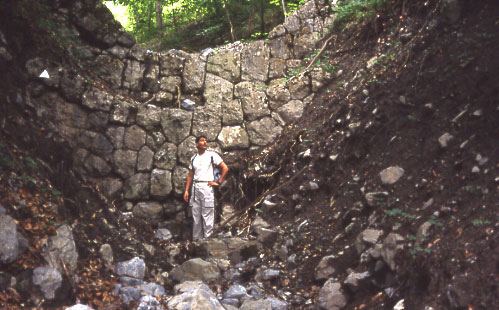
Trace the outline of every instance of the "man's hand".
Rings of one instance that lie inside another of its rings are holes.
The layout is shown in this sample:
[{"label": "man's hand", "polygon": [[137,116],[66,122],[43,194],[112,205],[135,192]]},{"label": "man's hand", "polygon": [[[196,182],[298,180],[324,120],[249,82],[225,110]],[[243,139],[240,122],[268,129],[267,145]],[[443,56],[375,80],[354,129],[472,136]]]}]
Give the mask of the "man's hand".
[{"label": "man's hand", "polygon": [[189,201],[189,195],[188,191],[185,191],[184,194],[184,201],[188,203]]},{"label": "man's hand", "polygon": [[215,187],[220,186],[220,184],[218,182],[208,181],[208,186]]}]

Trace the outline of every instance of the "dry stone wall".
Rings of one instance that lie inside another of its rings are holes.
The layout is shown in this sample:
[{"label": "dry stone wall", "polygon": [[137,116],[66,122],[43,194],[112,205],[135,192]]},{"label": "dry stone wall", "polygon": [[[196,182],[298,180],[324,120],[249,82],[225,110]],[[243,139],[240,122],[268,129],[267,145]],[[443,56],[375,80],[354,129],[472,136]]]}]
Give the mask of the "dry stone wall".
[{"label": "dry stone wall", "polygon": [[[190,158],[195,152],[194,138],[202,134],[207,136],[212,145],[226,156],[269,144],[279,136],[283,128],[299,118],[317,90],[330,76],[320,67],[290,80],[283,78],[308,64],[302,59],[317,49],[316,44],[324,35],[332,21],[331,11],[326,0],[311,0],[287,18],[285,22],[271,31],[267,39],[248,43],[236,43],[196,53],[173,50],[163,53],[150,52],[135,42],[134,38],[117,24],[108,10],[98,0],[78,0],[59,8],[56,14],[61,23],[57,30],[59,38],[72,42],[68,50],[83,70],[40,58],[33,58],[26,63],[26,68],[32,79],[22,97],[25,103],[35,109],[38,116],[47,120],[50,129],[63,136],[74,150],[74,169],[100,186],[106,196],[112,199],[123,199],[135,215],[158,221],[163,215],[174,214],[179,210]],[[85,69],[102,79],[102,84],[85,74]]]}]

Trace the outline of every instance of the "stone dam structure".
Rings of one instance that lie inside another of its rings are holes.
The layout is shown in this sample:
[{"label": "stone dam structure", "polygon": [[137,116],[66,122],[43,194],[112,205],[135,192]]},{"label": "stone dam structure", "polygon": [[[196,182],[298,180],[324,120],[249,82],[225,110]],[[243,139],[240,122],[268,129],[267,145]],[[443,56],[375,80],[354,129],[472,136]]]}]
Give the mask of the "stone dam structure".
[{"label": "stone dam structure", "polygon": [[[160,53],[148,51],[117,23],[106,7],[96,0],[67,1],[54,10],[58,24],[53,27],[59,41],[74,62],[68,64],[38,57],[31,58],[24,65],[31,79],[22,92],[8,99],[36,112],[37,117],[45,122],[47,134],[61,137],[71,147],[73,155],[73,169],[100,188],[104,195],[110,199],[122,201],[134,215],[156,222],[182,209],[182,198],[190,158],[195,152],[195,137],[202,134],[207,136],[212,148],[220,152],[230,162],[231,158],[240,158],[248,151],[267,146],[279,136],[284,128],[298,119],[315,94],[333,74],[319,65],[301,74],[295,74],[308,66],[312,54],[320,49],[320,43],[333,21],[333,14],[327,0],[310,0],[287,18],[284,23],[274,28],[265,40],[243,43],[239,42],[194,53],[176,50]],[[0,42],[9,51],[8,43]]]}]

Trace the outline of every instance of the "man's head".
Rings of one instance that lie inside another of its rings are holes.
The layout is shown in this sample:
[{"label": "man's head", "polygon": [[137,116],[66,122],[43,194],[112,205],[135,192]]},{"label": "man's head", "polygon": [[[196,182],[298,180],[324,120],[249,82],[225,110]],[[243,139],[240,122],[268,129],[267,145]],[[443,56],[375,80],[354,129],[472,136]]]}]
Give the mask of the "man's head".
[{"label": "man's head", "polygon": [[204,152],[208,147],[207,137],[205,136],[200,136],[198,137],[197,137],[195,141],[196,141],[196,148],[197,148],[199,152]]},{"label": "man's head", "polygon": [[207,137],[203,135],[199,135],[201,136],[196,137],[195,142],[198,143],[203,137],[207,142]]}]

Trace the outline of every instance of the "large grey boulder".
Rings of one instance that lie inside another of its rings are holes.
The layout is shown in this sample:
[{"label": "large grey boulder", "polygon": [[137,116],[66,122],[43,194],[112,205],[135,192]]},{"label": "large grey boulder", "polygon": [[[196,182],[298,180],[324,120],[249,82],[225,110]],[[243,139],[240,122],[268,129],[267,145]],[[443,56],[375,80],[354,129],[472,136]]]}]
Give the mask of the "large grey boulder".
[{"label": "large grey boulder", "polygon": [[290,36],[283,36],[285,35],[278,37],[271,40],[269,44],[270,46],[270,55],[275,58],[283,59],[283,60],[292,58],[293,55],[291,50],[290,47],[292,45],[291,38]]},{"label": "large grey boulder", "polygon": [[249,147],[249,138],[247,133],[245,129],[240,126],[227,126],[223,127],[217,139],[221,146],[225,150],[244,149]]},{"label": "large grey boulder", "polygon": [[211,74],[207,74],[206,77],[205,86],[203,95],[206,100],[206,105],[220,107],[223,101],[228,101],[233,99],[234,91],[234,85],[230,82],[218,76]]},{"label": "large grey boulder", "polygon": [[119,197],[122,192],[123,187],[123,183],[121,179],[115,178],[103,178],[103,179],[96,180],[99,187],[99,188],[105,196],[111,199],[114,199]]},{"label": "large grey boulder", "polygon": [[240,62],[241,57],[240,52],[230,49],[223,49],[208,56],[207,61],[207,67],[206,69],[208,73],[212,73],[225,79],[233,83],[239,82],[241,77]]},{"label": "large grey boulder", "polygon": [[164,76],[166,77],[161,77],[159,85],[159,89],[163,91],[166,91],[170,93],[178,93],[178,91],[177,87],[181,87],[182,80],[180,76]]},{"label": "large grey boulder", "polygon": [[268,96],[269,100],[269,106],[274,110],[286,103],[291,99],[291,95],[287,87],[286,82],[285,84],[283,80],[280,79],[276,80],[272,80],[269,87],[267,88],[266,92]]},{"label": "large grey boulder", "polygon": [[347,298],[343,292],[342,288],[340,283],[335,282],[334,279],[329,279],[324,285],[319,292],[317,302],[319,309],[332,310],[338,310],[342,309],[346,306],[347,302]]},{"label": "large grey boulder", "polygon": [[205,78],[205,72],[206,62],[202,59],[200,55],[190,54],[186,54],[183,73],[184,88],[187,93],[192,93],[199,90],[203,87]]},{"label": "large grey boulder", "polygon": [[[59,123],[60,127],[68,127],[86,129],[90,128],[93,124],[93,119],[89,115],[85,109],[78,105],[65,102],[64,100],[55,94],[50,93],[42,96],[42,102],[46,102],[49,106],[53,106],[54,108],[52,111],[54,117]],[[65,130],[61,130],[61,133],[68,136]]]},{"label": "large grey boulder", "polygon": [[308,1],[298,8],[297,13],[303,21],[305,19],[310,19],[315,17],[319,14],[317,5],[320,5],[314,1]]},{"label": "large grey boulder", "polygon": [[39,267],[35,268],[33,272],[33,276],[32,280],[34,285],[39,287],[41,290],[45,299],[50,300],[55,299],[56,291],[61,287],[62,283],[62,278],[61,273],[56,269],[51,267],[45,266],[47,267]]},{"label": "large grey boulder", "polygon": [[150,174],[146,173],[138,173],[125,180],[124,187],[123,185],[124,197],[127,199],[134,200],[143,199],[147,199],[149,196]]},{"label": "large grey boulder", "polygon": [[42,248],[42,255],[49,265],[62,273],[66,268],[70,274],[75,273],[77,266],[78,255],[71,228],[69,225],[65,224],[57,228],[56,235],[51,237],[48,242],[46,247]]},{"label": "large grey boulder", "polygon": [[149,131],[148,135],[146,138],[146,145],[153,151],[157,151],[162,144],[166,141],[166,139],[164,135],[161,131],[155,130],[157,131]]},{"label": "large grey boulder", "polygon": [[192,156],[196,154],[197,150],[195,146],[195,139],[197,139],[193,136],[190,136],[181,142],[178,148],[177,156],[178,158],[179,163],[186,167],[187,167],[191,164],[191,160]]},{"label": "large grey boulder", "polygon": [[150,171],[152,169],[153,165],[154,153],[149,147],[145,146],[143,146],[139,152],[138,154],[137,161],[137,170],[140,172]]},{"label": "large grey boulder", "polygon": [[221,107],[211,106],[205,106],[203,107],[197,108],[194,112],[192,130],[192,134],[195,136],[205,135],[210,142],[216,139],[222,127],[221,121],[221,117],[220,113],[221,111]]},{"label": "large grey boulder", "polygon": [[238,98],[234,100],[224,101],[222,103],[222,124],[227,126],[234,125],[239,125],[243,123],[244,119],[244,115],[241,102]]},{"label": "large grey boulder", "polygon": [[152,224],[158,224],[163,214],[163,207],[159,202],[152,201],[148,202],[139,202],[133,209],[133,215],[143,219]]},{"label": "large grey boulder", "polygon": [[89,131],[82,131],[80,136],[78,140],[81,146],[93,152],[98,155],[109,155],[113,152],[113,147],[111,143],[108,138],[104,135],[100,133]]},{"label": "large grey boulder", "polygon": [[189,260],[185,262],[180,266],[175,268],[171,271],[170,276],[174,281],[179,282],[201,280],[206,283],[212,280],[218,280],[221,276],[219,268],[214,264],[205,261],[200,258],[195,258]]},{"label": "large grey boulder", "polygon": [[75,72],[69,70],[65,70],[63,74],[61,79],[60,86],[63,96],[70,101],[77,103],[80,102],[82,95],[86,88],[87,84],[84,78],[79,74]]},{"label": "large grey boulder", "polygon": [[306,97],[311,93],[311,80],[309,76],[307,75],[300,74],[288,82],[288,86],[290,93],[292,99],[302,100]]},{"label": "large grey boulder", "polygon": [[180,51],[173,50],[169,50],[168,52],[159,56],[160,64],[160,75],[165,76],[174,76],[182,74],[186,54],[184,52]]},{"label": "large grey boulder", "polygon": [[300,23],[300,19],[298,17],[296,12],[294,12],[288,16],[283,24],[283,26],[286,30],[288,32],[292,34],[296,34],[300,29],[301,25]]},{"label": "large grey boulder", "polygon": [[84,166],[89,175],[102,177],[107,175],[111,172],[112,168],[111,167],[105,160],[98,156],[91,154],[86,158],[84,162]]},{"label": "large grey boulder", "polygon": [[241,99],[242,107],[245,116],[249,121],[254,120],[263,116],[270,115],[270,111],[268,107],[267,96],[265,92],[265,87],[263,83],[257,82],[242,82],[237,84],[235,88],[235,96]]},{"label": "large grey boulder", "polygon": [[146,130],[151,130],[160,124],[161,118],[161,109],[157,106],[150,104],[146,104],[148,105],[139,106],[137,114],[136,119],[137,124],[143,126]]},{"label": "large grey boulder", "polygon": [[161,125],[164,132],[168,141],[178,145],[182,141],[189,136],[190,132],[191,122],[192,122],[193,112],[180,109],[169,108],[164,110],[161,115]]},{"label": "large grey boulder", "polygon": [[145,130],[139,126],[135,125],[125,128],[124,143],[125,147],[131,150],[138,151],[139,151],[142,146],[145,145],[146,138],[147,134]]},{"label": "large grey boulder", "polygon": [[120,276],[125,276],[134,278],[139,279],[143,279],[145,275],[146,267],[145,263],[141,258],[135,257],[127,261],[119,262],[118,262],[115,268],[115,272]]},{"label": "large grey boulder", "polygon": [[19,254],[19,245],[17,233],[17,226],[13,218],[8,215],[4,214],[0,214],[0,259],[2,263],[6,264],[11,263],[16,260]]},{"label": "large grey boulder", "polygon": [[266,43],[266,42],[262,40],[253,42],[244,47],[241,53],[241,62],[242,80],[251,81],[255,80],[265,82],[268,78],[268,74],[270,54],[270,49]]},{"label": "large grey boulder", "polygon": [[171,193],[173,189],[172,182],[172,174],[170,170],[154,169],[151,173],[150,190],[150,194],[154,197],[161,198],[165,197]]},{"label": "large grey boulder", "polygon": [[99,55],[92,64],[93,64],[93,69],[102,79],[107,81],[111,84],[113,88],[120,88],[121,84],[123,72],[125,68],[125,64],[118,58],[111,55]]},{"label": "large grey boulder", "polygon": [[114,104],[110,114],[109,116],[109,120],[110,122],[119,124],[128,125],[132,124],[134,120],[132,110],[133,110],[137,107],[134,104],[128,101],[123,100],[119,100],[116,104]]},{"label": "large grey boulder", "polygon": [[247,129],[250,141],[253,144],[261,146],[265,146],[275,140],[275,138],[281,134],[282,128],[275,120],[270,117],[264,117],[264,118],[252,122],[248,124]]},{"label": "large grey boulder", "polygon": [[114,152],[113,157],[113,163],[114,171],[119,174],[122,178],[126,178],[130,177],[135,174],[135,170],[137,161],[137,152],[132,150],[127,150],[121,149]]},{"label": "large grey boulder", "polygon": [[149,64],[149,65],[146,69],[143,79],[143,89],[148,92],[155,93],[160,89],[159,73],[160,69],[159,64]]},{"label": "large grey boulder", "polygon": [[166,142],[168,143],[165,143],[158,149],[154,155],[154,167],[161,169],[166,169],[170,170],[174,168],[176,164],[176,158],[177,148],[175,144]]},{"label": "large grey boulder", "polygon": [[121,149],[123,146],[124,139],[125,127],[119,126],[120,127],[113,126],[109,126],[106,131],[106,132],[105,136],[108,138],[112,145],[114,149]]},{"label": "large grey boulder", "polygon": [[178,165],[174,168],[173,173],[172,180],[173,184],[173,188],[174,194],[178,196],[182,196],[185,190],[185,184],[189,170],[186,168]]},{"label": "large grey boulder", "polygon": [[287,124],[288,124],[300,118],[304,112],[305,106],[304,102],[300,100],[291,100],[286,104],[278,108],[277,111],[280,116],[285,122]]},{"label": "large grey boulder", "polygon": [[128,60],[124,75],[123,83],[123,87],[131,90],[140,91],[142,88],[143,81],[145,68],[145,64],[141,62],[133,60]]},{"label": "large grey boulder", "polygon": [[310,53],[315,47],[317,42],[319,41],[321,37],[320,34],[313,32],[309,32],[311,33],[306,33],[302,34],[295,38],[293,42],[294,44],[294,56],[297,58],[301,58],[306,55]]},{"label": "large grey boulder", "polygon": [[97,88],[91,88],[82,95],[81,105],[82,105],[91,109],[105,111],[110,111],[113,105],[114,101],[114,97],[110,94]]}]

